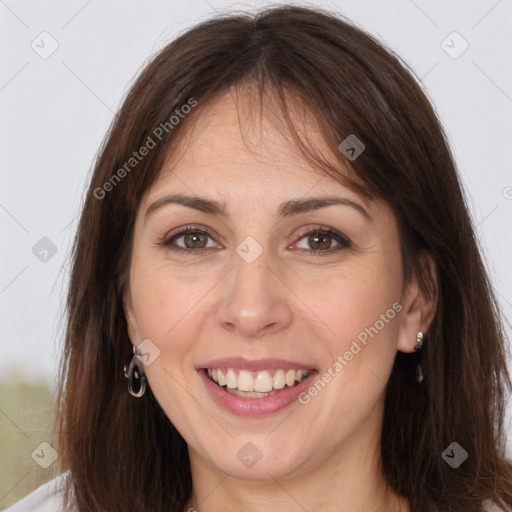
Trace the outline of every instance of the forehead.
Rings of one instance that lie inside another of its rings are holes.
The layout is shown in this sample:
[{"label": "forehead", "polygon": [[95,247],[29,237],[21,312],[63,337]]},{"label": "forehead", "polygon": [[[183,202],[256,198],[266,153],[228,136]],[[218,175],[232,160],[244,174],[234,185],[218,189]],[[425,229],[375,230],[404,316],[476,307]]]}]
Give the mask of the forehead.
[{"label": "forehead", "polygon": [[[259,185],[264,179],[266,184],[284,187],[290,182],[306,187],[325,179],[313,165],[304,158],[285,119],[280,105],[274,94],[268,92],[261,101],[258,92],[252,89],[236,90],[231,89],[206,105],[199,104],[188,124],[173,142],[164,164],[151,190],[157,189],[174,180],[176,174],[195,183],[213,185],[212,181],[227,187],[230,183]],[[354,175],[336,159],[321,132],[316,119],[305,105],[295,100],[290,102],[287,109],[294,130],[308,148],[339,169],[341,174]]]}]

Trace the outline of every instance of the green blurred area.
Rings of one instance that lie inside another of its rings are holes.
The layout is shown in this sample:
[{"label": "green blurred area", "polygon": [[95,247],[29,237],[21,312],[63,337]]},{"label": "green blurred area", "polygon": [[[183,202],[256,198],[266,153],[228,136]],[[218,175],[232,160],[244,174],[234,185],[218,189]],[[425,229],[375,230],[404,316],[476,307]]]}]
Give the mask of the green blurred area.
[{"label": "green blurred area", "polygon": [[[53,446],[54,412],[54,391],[53,384],[49,381],[26,381],[19,372],[12,370],[6,375],[2,375],[0,382],[0,452],[1,456],[0,473],[0,510],[4,510],[43,484],[57,475],[56,460],[46,470],[37,463],[38,457],[32,453],[41,454],[45,453],[39,446],[42,442],[46,442]],[[39,458],[41,464],[45,465],[49,459]],[[46,449],[46,457],[51,450]]]}]

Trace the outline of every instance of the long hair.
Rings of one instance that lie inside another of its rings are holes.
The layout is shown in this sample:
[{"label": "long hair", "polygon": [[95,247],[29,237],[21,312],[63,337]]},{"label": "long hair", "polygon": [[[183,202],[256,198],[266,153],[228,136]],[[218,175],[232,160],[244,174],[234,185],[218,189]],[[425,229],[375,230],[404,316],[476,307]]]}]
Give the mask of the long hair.
[{"label": "long hair", "polygon": [[[60,470],[70,470],[72,490],[80,512],[182,511],[193,489],[186,443],[159,406],[150,389],[139,400],[129,395],[122,369],[132,355],[122,300],[129,264],[135,216],[141,199],[161,171],[164,159],[176,145],[178,135],[192,126],[202,107],[226,91],[248,86],[263,103],[267,90],[278,100],[278,113],[304,157],[322,173],[370,197],[382,198],[393,209],[399,224],[406,280],[415,272],[426,295],[436,297],[436,312],[420,357],[426,379],[419,385],[412,377],[417,360],[410,354],[398,353],[386,389],[381,448],[384,479],[395,492],[408,499],[412,512],[480,512],[488,498],[504,509],[512,507],[512,469],[505,457],[504,404],[511,384],[506,364],[506,342],[496,301],[483,262],[449,145],[432,105],[407,66],[384,45],[338,15],[316,8],[281,6],[250,14],[221,15],[194,26],[158,52],[139,74],[120,108],[98,153],[88,187],[71,256],[72,268],[66,307],[66,330],[60,372],[56,425]],[[311,110],[340,165],[339,169],[323,159],[298,133],[290,117],[291,97]],[[337,147],[351,133],[365,143],[365,151],[351,162]],[[441,454],[454,441],[468,453],[468,459],[456,470],[446,463]],[[437,268],[437,287],[418,256],[423,251],[429,252]],[[339,170],[347,165],[358,179],[350,179]]]}]

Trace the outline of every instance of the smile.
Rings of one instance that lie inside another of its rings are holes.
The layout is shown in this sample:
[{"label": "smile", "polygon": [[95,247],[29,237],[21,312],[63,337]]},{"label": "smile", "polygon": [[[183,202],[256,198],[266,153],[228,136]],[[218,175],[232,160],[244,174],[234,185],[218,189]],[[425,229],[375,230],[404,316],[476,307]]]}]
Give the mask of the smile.
[{"label": "smile", "polygon": [[229,393],[238,396],[248,398],[265,398],[273,395],[288,387],[294,387],[308,377],[313,370],[305,369],[286,369],[254,371],[232,368],[208,368],[207,373],[208,377],[219,386]]},{"label": "smile", "polygon": [[203,362],[195,368],[208,394],[215,404],[231,414],[246,416],[259,416],[273,414],[292,406],[298,401],[298,395],[308,387],[318,374],[318,370],[304,363],[288,361],[281,359],[265,359],[251,360],[240,357],[228,357]]}]

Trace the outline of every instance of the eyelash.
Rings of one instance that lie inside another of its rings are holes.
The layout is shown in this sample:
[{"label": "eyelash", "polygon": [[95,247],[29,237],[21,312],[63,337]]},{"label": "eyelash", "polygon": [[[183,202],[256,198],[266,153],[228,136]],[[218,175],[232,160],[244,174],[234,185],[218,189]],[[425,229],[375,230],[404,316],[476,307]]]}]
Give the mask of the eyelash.
[{"label": "eyelash", "polygon": [[[309,235],[316,234],[325,235],[331,237],[341,245],[336,248],[326,250],[296,249],[300,254],[307,253],[314,256],[318,256],[322,257],[333,253],[343,249],[352,247],[350,240],[345,236],[330,228],[319,225],[301,234],[297,240],[298,242]],[[166,237],[158,244],[175,252],[192,256],[208,252],[212,248],[192,249],[187,249],[177,246],[172,247],[171,245],[175,240],[184,235],[191,233],[196,233],[205,234],[213,239],[213,235],[206,229],[193,226],[185,226],[174,233],[170,237]]]}]

